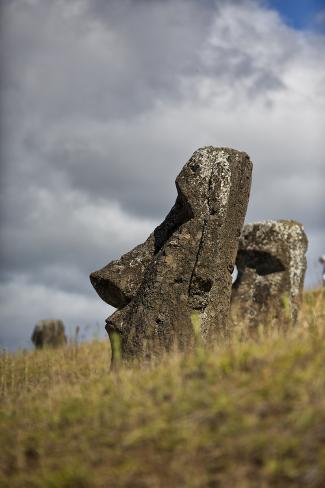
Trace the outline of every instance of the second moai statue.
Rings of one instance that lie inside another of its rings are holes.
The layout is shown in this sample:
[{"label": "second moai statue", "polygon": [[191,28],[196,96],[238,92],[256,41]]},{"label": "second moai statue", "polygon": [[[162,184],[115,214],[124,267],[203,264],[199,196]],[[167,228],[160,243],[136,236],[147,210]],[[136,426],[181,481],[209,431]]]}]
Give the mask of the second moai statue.
[{"label": "second moai statue", "polygon": [[48,319],[50,320],[40,320],[35,326],[31,339],[34,344],[36,348],[51,347],[58,347],[67,344],[67,339],[65,335],[64,323],[60,320]]},{"label": "second moai statue", "polygon": [[299,307],[301,303],[306,265],[307,238],[302,225],[294,221],[281,220],[277,221],[263,221],[245,225],[241,235],[236,262],[238,274],[233,287],[231,308],[234,321],[247,326],[253,333],[259,326],[268,327],[275,323],[281,327],[296,322]]},{"label": "second moai statue", "polygon": [[246,153],[226,148],[204,147],[196,151],[185,165],[176,179],[177,197],[175,204],[161,225],[157,227],[145,242],[90,276],[91,282],[101,298],[118,309],[106,322],[106,328],[111,340],[114,362],[115,344],[119,342],[122,359],[145,358],[157,355],[174,347],[186,349],[193,339],[192,317],[194,313],[199,318],[201,339],[206,342],[217,336],[227,336],[233,270],[237,253],[238,243],[246,212],[250,192],[252,164]]}]

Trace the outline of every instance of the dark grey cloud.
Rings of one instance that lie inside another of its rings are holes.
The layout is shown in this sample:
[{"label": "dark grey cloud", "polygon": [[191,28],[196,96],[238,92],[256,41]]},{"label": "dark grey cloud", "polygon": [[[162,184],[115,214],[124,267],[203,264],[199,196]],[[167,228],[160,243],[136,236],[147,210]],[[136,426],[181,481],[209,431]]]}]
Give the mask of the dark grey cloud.
[{"label": "dark grey cloud", "polygon": [[72,325],[101,321],[110,310],[100,302],[88,282],[89,272],[144,240],[155,225],[161,221],[173,203],[176,195],[174,178],[195,148],[210,144],[234,147],[249,152],[255,164],[252,192],[247,219],[294,218],[304,223],[310,239],[308,284],[317,282],[316,259],[322,251],[325,224],[322,210],[324,181],[323,135],[325,98],[324,92],[325,62],[322,36],[297,32],[284,25],[277,14],[250,0],[240,2],[179,0],[168,1],[94,0],[14,0],[2,4],[3,24],[1,35],[2,72],[0,97],[1,119],[1,263],[0,294],[4,305],[1,319],[3,344],[26,344],[33,324],[37,319],[55,315]]},{"label": "dark grey cloud", "polygon": [[13,2],[8,9],[6,22],[12,22],[12,30],[4,39],[5,52],[15,52],[15,62],[8,62],[5,76],[7,89],[23,87],[31,95],[27,101],[22,92],[21,102],[25,109],[34,107],[51,121],[85,116],[102,120],[130,117],[151,108],[160,97],[176,98],[182,95],[177,82],[178,77],[191,73],[199,61],[200,48],[203,42],[202,30],[209,27],[208,11],[193,1],[155,2],[150,3],[129,1],[83,2],[70,2]]}]

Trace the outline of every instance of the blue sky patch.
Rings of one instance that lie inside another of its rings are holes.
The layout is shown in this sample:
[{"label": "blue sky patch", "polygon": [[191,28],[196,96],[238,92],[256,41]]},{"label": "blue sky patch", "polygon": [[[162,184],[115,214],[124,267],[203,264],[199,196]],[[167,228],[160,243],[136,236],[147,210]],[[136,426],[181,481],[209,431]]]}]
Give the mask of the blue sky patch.
[{"label": "blue sky patch", "polygon": [[266,4],[278,11],[285,22],[292,27],[300,30],[325,31],[325,0],[267,0]]}]

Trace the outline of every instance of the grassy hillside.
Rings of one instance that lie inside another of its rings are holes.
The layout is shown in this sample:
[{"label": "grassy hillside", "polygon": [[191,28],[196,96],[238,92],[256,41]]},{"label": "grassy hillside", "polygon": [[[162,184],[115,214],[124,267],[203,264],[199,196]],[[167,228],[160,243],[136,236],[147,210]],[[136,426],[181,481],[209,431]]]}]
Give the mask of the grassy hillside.
[{"label": "grassy hillside", "polygon": [[274,332],[254,340],[242,342],[237,339],[230,345],[218,346],[212,353],[200,349],[188,355],[174,354],[151,366],[121,370],[118,374],[108,374],[108,345],[104,341],[52,350],[1,355],[0,458],[0,487],[16,488],[157,487],[325,487],[325,293],[319,290],[307,294],[299,325],[284,336]]}]

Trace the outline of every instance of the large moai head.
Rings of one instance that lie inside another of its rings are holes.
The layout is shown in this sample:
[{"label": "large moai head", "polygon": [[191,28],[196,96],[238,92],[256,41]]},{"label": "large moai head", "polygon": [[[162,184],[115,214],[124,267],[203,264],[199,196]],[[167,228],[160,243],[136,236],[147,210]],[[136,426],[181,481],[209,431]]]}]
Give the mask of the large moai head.
[{"label": "large moai head", "polygon": [[241,235],[236,262],[238,276],[233,286],[231,307],[233,319],[249,326],[253,332],[259,326],[269,327],[276,320],[282,327],[285,322],[293,323],[296,321],[299,307],[301,301],[306,267],[307,238],[302,225],[294,221],[279,220],[259,222],[245,225]]},{"label": "large moai head", "polygon": [[35,326],[31,339],[34,344],[36,348],[51,347],[58,347],[67,343],[67,339],[65,335],[64,325],[61,320],[40,320]]},{"label": "large moai head", "polygon": [[117,340],[121,346],[121,355],[125,359],[149,357],[171,349],[175,346],[185,349],[191,342],[193,334],[191,319],[195,313],[199,318],[202,339],[206,341],[211,337],[226,336],[231,293],[231,277],[237,253],[238,243],[247,208],[251,181],[252,164],[247,154],[226,148],[205,147],[196,151],[176,178],[177,196],[175,204],[161,225],[157,227],[145,242],[90,276],[91,282],[101,298],[118,309],[106,322],[106,328],[111,340],[114,356],[114,346]]}]

